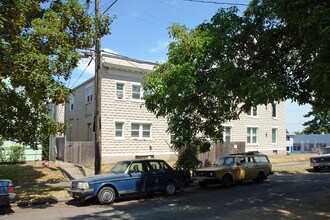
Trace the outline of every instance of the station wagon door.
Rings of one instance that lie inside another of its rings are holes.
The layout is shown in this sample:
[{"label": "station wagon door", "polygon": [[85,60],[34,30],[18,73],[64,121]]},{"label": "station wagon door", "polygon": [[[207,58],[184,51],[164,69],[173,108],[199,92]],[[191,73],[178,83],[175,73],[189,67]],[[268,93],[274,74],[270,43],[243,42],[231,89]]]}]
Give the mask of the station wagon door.
[{"label": "station wagon door", "polygon": [[125,180],[125,193],[132,194],[138,194],[144,192],[146,189],[146,180],[145,169],[144,165],[142,161],[137,161],[139,162],[133,162],[130,166],[127,174]]}]

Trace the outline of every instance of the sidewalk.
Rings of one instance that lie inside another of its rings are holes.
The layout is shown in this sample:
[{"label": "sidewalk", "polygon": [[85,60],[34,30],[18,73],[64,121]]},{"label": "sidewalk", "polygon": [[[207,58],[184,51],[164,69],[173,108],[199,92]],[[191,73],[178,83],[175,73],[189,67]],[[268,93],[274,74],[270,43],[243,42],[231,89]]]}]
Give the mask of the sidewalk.
[{"label": "sidewalk", "polygon": [[86,167],[73,164],[73,163],[64,162],[59,160],[58,159],[55,163],[55,164],[64,174],[70,181],[77,179],[85,178],[86,177],[90,177],[94,175],[94,170],[86,168]]}]

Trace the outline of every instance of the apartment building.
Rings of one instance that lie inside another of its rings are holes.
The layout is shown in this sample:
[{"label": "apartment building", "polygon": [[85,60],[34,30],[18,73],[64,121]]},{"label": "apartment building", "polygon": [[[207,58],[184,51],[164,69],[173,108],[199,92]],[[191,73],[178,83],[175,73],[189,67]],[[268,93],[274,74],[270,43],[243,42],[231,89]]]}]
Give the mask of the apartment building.
[{"label": "apartment building", "polygon": [[[143,106],[143,91],[142,84],[144,75],[152,71],[155,63],[113,55],[102,54],[101,81],[101,137],[102,159],[105,163],[108,161],[114,162],[122,159],[135,158],[161,158],[167,160],[176,160],[176,154],[171,149],[169,145],[170,141],[170,134],[166,133],[167,123],[164,118],[157,118]],[[246,150],[256,150],[267,153],[286,153],[285,104],[281,102],[266,106],[257,106],[245,114],[241,115],[240,120],[236,120],[225,124],[224,141],[246,141]],[[91,78],[73,89],[73,94],[71,97],[70,102],[66,104],[65,111],[65,121],[71,123],[72,127],[66,131],[66,139],[69,141],[94,141],[94,135],[93,129],[94,119],[94,78]]]}]

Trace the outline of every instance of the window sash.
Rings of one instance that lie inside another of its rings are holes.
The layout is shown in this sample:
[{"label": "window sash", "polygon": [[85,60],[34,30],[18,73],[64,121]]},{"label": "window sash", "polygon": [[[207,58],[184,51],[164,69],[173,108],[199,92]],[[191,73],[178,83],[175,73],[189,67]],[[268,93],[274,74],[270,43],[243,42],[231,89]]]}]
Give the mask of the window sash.
[{"label": "window sash", "polygon": [[123,123],[116,122],[115,125],[115,137],[123,137]]},{"label": "window sash", "polygon": [[258,114],[257,107],[252,107],[247,111],[247,115],[252,116],[258,116]]},{"label": "window sash", "polygon": [[272,117],[277,118],[277,105],[276,104],[272,104]]},{"label": "window sash", "polygon": [[86,99],[87,103],[92,102],[93,96],[93,88],[91,85],[90,87],[86,87]]},{"label": "window sash", "polygon": [[258,137],[258,128],[247,128],[247,143],[249,144],[253,144],[257,143]]},{"label": "window sash", "polygon": [[223,135],[224,142],[231,142],[231,127],[225,127]]},{"label": "window sash", "polygon": [[132,99],[140,99],[141,97],[141,86],[139,85],[132,85]]},{"label": "window sash", "polygon": [[277,128],[272,128],[272,143],[277,143]]},{"label": "window sash", "polygon": [[131,137],[136,138],[150,138],[151,136],[151,124],[142,124],[132,123],[131,126]]}]

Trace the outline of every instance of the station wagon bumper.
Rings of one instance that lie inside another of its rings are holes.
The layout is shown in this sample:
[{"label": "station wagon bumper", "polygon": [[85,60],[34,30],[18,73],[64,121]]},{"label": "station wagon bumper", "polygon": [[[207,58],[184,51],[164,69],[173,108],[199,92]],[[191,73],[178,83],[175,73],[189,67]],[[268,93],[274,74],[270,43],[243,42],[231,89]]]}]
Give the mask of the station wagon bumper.
[{"label": "station wagon bumper", "polygon": [[94,190],[92,189],[80,190],[76,189],[76,190],[71,189],[69,190],[68,191],[68,192],[72,198],[74,198],[85,199],[93,197],[93,194]]},{"label": "station wagon bumper", "polygon": [[203,176],[194,176],[191,178],[195,181],[202,182],[212,183],[216,183],[220,181],[219,178],[215,177]]}]

